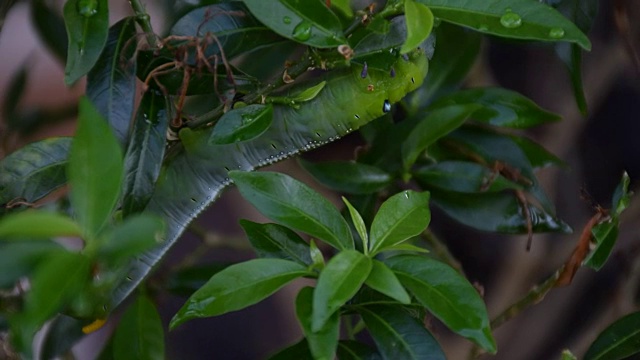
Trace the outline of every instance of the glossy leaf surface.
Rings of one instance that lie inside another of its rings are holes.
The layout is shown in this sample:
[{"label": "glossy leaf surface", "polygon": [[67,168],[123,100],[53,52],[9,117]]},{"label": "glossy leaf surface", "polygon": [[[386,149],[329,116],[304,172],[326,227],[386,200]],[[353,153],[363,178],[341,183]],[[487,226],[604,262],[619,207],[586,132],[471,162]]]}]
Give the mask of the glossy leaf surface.
[{"label": "glossy leaf surface", "polygon": [[266,131],[273,121],[273,107],[270,105],[255,104],[232,110],[224,114],[218,121],[214,127],[210,142],[213,144],[231,144],[237,142],[253,139]]},{"label": "glossy leaf surface", "polygon": [[338,358],[342,360],[378,360],[382,359],[379,353],[374,349],[369,346],[359,342],[351,340],[343,340],[338,343],[337,354]]},{"label": "glossy leaf surface", "polygon": [[435,187],[439,189],[463,193],[472,193],[497,192],[509,189],[521,189],[522,186],[507,179],[491,169],[476,163],[457,161],[444,161],[436,164],[422,167],[416,170],[413,174],[420,184],[428,188]]},{"label": "glossy leaf surface", "polygon": [[352,161],[335,161],[316,163],[311,162],[300,159],[299,162],[303,168],[307,171],[320,183],[334,190],[351,194],[364,194],[373,193],[382,190],[393,181],[392,175],[377,167]]},{"label": "glossy leaf surface", "polygon": [[640,312],[636,312],[625,316],[615,322],[605,329],[590,346],[584,358],[586,360],[616,360],[626,358],[640,352],[640,328],[638,325],[640,322]]},{"label": "glossy leaf surface", "polygon": [[309,346],[311,353],[315,359],[331,359],[335,357],[336,347],[337,349],[340,329],[340,314],[337,312],[330,317],[322,329],[316,332],[312,331],[312,315],[313,311],[312,306],[314,289],[310,287],[304,287],[298,294],[295,305],[296,309],[296,315],[300,323]]},{"label": "glossy leaf surface", "polygon": [[31,3],[32,7],[31,13],[32,23],[38,34],[52,53],[65,64],[68,50],[68,40],[64,20],[55,10],[50,7],[46,0],[36,0]]},{"label": "glossy leaf surface", "polygon": [[348,210],[354,226],[362,242],[362,248],[365,249],[365,255],[369,247],[369,243],[368,232],[364,221],[362,217],[355,207],[343,196],[342,199],[346,206]]},{"label": "glossy leaf surface", "polygon": [[309,253],[309,244],[304,241],[298,234],[288,228],[281,225],[271,223],[263,224],[256,223],[242,219],[240,223],[257,255],[262,258],[277,258],[295,261],[303,265],[312,265],[312,260]]},{"label": "glossy leaf surface", "polygon": [[372,268],[370,273],[365,282],[366,285],[379,292],[404,304],[408,304],[411,302],[411,298],[393,272],[388,268],[386,264],[374,259],[372,262]]},{"label": "glossy leaf surface", "polygon": [[407,26],[407,37],[400,50],[402,54],[406,53],[414,49],[427,39],[430,34],[433,27],[434,19],[433,14],[427,6],[413,0],[405,0],[404,7],[405,19]]},{"label": "glossy leaf surface", "polygon": [[164,347],[164,331],[160,316],[155,306],[147,296],[140,295],[128,308],[124,313],[115,332],[113,340],[113,354],[114,360],[124,360],[133,358],[147,360],[160,359],[165,357]]},{"label": "glossy leaf surface", "polygon": [[617,219],[598,224],[592,228],[591,232],[595,243],[595,247],[585,259],[583,263],[584,265],[592,268],[597,271],[601,269],[605,264],[618,238],[618,229],[619,223]]}]

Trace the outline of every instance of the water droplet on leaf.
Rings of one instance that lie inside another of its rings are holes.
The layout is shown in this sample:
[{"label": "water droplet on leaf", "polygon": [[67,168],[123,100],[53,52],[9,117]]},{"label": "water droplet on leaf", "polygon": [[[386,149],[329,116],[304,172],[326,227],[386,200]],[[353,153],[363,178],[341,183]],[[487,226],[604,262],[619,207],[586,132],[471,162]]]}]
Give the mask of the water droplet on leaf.
[{"label": "water droplet on leaf", "polygon": [[305,41],[311,38],[311,35],[312,25],[309,21],[303,21],[297,25],[294,29],[292,34],[293,38],[299,41]]},{"label": "water droplet on leaf", "polygon": [[385,113],[389,112],[391,109],[391,105],[388,99],[386,99],[383,104],[383,109],[381,110]]},{"label": "water droplet on leaf", "polygon": [[513,12],[507,11],[500,19],[500,24],[506,28],[513,29],[518,27],[522,25],[522,18],[517,14]]},{"label": "water droplet on leaf", "polygon": [[560,28],[551,28],[549,32],[549,37],[553,39],[560,39],[564,37],[565,33],[564,29]]},{"label": "water droplet on leaf", "polygon": [[85,17],[90,17],[96,14],[97,14],[98,10],[97,11],[98,1],[96,0],[80,0],[77,4],[77,9],[79,13],[79,14]]}]

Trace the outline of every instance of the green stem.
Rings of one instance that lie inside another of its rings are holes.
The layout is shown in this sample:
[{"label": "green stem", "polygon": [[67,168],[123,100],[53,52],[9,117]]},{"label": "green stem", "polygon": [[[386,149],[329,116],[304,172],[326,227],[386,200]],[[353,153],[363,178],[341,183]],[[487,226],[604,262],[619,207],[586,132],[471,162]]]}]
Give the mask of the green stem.
[{"label": "green stem", "polygon": [[158,39],[158,38],[154,32],[150,21],[150,17],[141,1],[142,0],[129,0],[130,4],[135,13],[137,22],[146,34],[147,41],[151,47],[157,48],[162,47]]}]

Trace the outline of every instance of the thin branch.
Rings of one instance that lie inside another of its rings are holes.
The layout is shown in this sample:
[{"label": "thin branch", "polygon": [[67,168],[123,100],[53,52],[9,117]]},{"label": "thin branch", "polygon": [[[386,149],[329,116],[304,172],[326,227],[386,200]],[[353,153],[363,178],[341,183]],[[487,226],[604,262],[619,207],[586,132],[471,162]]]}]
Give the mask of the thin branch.
[{"label": "thin branch", "polygon": [[151,47],[157,48],[161,47],[161,44],[153,30],[150,20],[150,17],[141,1],[142,0],[129,0],[130,4],[136,16],[136,20],[146,35],[147,41]]}]

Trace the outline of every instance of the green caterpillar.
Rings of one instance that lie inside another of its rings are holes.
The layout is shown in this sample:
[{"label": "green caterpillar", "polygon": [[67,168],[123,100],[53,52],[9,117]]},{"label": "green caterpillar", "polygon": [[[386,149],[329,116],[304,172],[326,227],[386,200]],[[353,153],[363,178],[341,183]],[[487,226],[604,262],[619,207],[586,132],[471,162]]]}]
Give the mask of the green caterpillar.
[{"label": "green caterpillar", "polygon": [[371,69],[366,70],[363,66],[354,64],[348,69],[331,72],[317,82],[325,80],[326,84],[317,96],[308,102],[301,103],[298,108],[282,105],[275,105],[272,126],[256,138],[232,144],[213,145],[208,142],[211,129],[196,130],[184,129],[180,132],[183,147],[165,163],[154,193],[146,209],[163,217],[167,223],[168,232],[166,242],[133,261],[126,278],[115,291],[111,306],[116,306],[133,290],[176,241],[187,225],[216,198],[230,182],[228,172],[232,170],[252,171],[259,167],[275,162],[334,140],[383,115],[390,106],[421,85],[428,71],[428,61],[422,50],[417,50],[401,58],[393,65],[391,72]]}]

